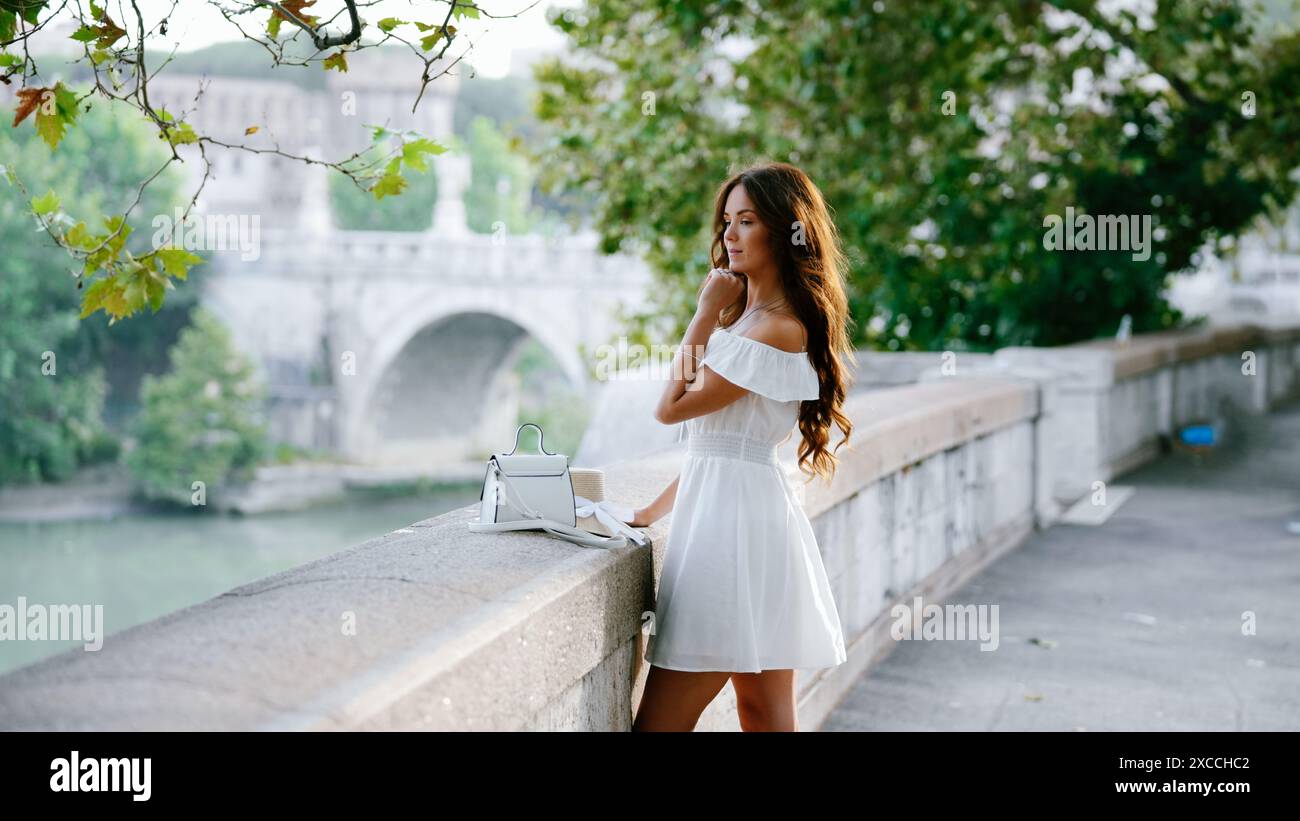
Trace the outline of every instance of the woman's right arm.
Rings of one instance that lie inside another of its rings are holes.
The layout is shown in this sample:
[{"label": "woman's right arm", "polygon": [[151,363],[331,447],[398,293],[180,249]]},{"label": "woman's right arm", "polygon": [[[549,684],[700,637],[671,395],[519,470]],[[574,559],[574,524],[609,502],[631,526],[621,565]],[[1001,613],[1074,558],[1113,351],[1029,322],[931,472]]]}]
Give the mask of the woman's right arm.
[{"label": "woman's right arm", "polygon": [[646,527],[658,520],[670,512],[674,505],[680,473],[651,504],[635,510],[633,520],[630,524],[635,527]]}]

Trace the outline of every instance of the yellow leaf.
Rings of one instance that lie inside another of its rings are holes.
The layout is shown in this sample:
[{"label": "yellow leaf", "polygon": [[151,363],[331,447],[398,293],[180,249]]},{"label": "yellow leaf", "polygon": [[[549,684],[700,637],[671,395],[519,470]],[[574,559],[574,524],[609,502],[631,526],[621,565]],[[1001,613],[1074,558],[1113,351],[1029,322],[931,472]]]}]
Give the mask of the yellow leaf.
[{"label": "yellow leaf", "polygon": [[324,60],[322,64],[324,70],[336,69],[342,72],[348,72],[348,67],[344,51],[339,51]]}]

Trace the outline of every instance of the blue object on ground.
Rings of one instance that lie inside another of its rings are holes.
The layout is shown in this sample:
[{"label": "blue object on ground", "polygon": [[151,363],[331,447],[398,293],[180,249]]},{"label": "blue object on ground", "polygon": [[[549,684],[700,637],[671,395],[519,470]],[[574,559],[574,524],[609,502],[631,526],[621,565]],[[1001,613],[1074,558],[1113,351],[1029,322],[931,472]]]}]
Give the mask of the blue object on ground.
[{"label": "blue object on ground", "polygon": [[1216,442],[1215,431],[1212,425],[1196,425],[1187,427],[1181,430],[1180,435],[1183,442],[1188,445],[1214,445]]}]

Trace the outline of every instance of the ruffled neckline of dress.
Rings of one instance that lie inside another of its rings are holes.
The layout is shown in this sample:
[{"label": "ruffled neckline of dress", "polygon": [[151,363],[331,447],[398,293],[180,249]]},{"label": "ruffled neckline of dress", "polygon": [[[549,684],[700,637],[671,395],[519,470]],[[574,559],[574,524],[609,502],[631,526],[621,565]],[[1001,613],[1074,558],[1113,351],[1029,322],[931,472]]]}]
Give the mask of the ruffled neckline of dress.
[{"label": "ruffled neckline of dress", "polygon": [[754,393],[782,402],[814,400],[820,398],[820,380],[811,362],[807,351],[792,352],[782,350],[766,343],[733,333],[725,328],[717,328],[700,364],[708,366],[729,381]]}]

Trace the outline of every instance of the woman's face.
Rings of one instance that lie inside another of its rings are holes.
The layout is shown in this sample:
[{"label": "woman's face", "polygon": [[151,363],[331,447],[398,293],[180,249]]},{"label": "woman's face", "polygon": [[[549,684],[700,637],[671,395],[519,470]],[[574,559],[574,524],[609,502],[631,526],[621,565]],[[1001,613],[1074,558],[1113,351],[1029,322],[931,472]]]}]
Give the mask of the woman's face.
[{"label": "woman's face", "polygon": [[723,217],[724,229],[723,240],[728,253],[730,270],[751,275],[755,272],[766,271],[772,261],[768,248],[767,229],[760,220],[742,183],[733,187],[726,200]]}]

